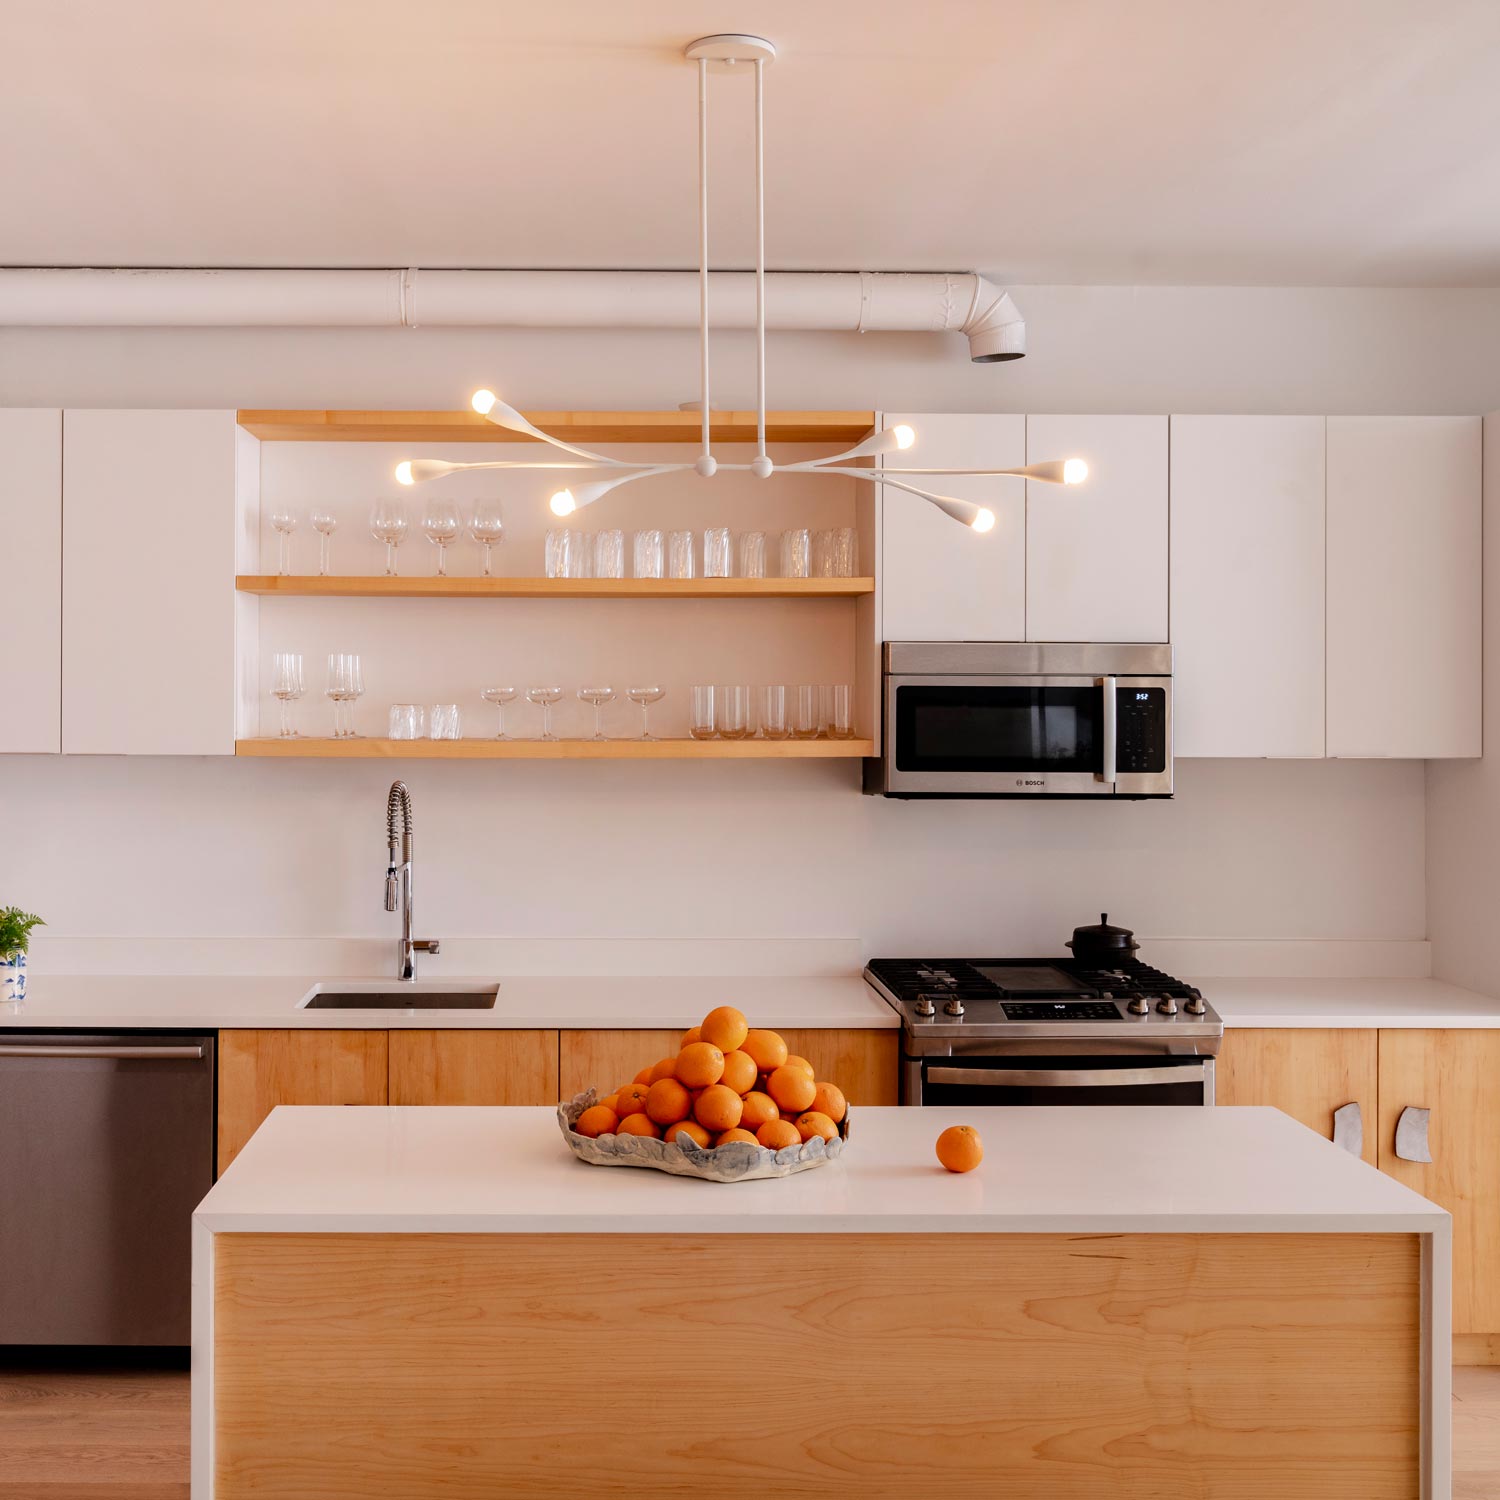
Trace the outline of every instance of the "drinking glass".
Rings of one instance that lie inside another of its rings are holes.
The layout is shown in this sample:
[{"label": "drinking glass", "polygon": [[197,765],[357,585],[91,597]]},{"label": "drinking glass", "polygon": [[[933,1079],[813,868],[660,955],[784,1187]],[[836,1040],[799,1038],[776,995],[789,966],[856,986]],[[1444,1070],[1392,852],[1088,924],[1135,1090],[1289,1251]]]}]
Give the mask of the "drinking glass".
[{"label": "drinking glass", "polygon": [[732,536],[729,528],[710,528],[704,531],[704,578],[726,578],[732,576]]},{"label": "drinking glass", "polygon": [[695,533],[688,530],[674,530],[667,534],[667,577],[675,579],[693,579],[696,575]]},{"label": "drinking glass", "polygon": [[504,707],[517,698],[517,690],[514,686],[508,687],[485,687],[481,693],[482,700],[496,707],[498,712],[497,740],[508,740],[504,727]]},{"label": "drinking glass", "polygon": [[389,737],[393,740],[415,740],[424,738],[426,733],[426,716],[424,706],[416,704],[393,704],[389,712]]},{"label": "drinking glass", "polygon": [[433,704],[430,711],[430,738],[437,740],[458,740],[461,736],[461,718],[459,706],[455,704]]},{"label": "drinking glass", "polygon": [[563,696],[561,687],[531,687],[526,691],[527,702],[542,708],[543,714],[542,734],[538,737],[546,742],[559,738],[551,732],[551,708]]},{"label": "drinking glass", "polygon": [[549,528],[545,534],[545,551],[544,572],[546,577],[553,578],[561,576],[560,565],[561,540],[565,532],[561,528]]},{"label": "drinking glass", "polygon": [[832,739],[844,740],[853,738],[854,734],[852,719],[852,696],[850,684],[829,685],[823,688],[822,718],[827,736]]},{"label": "drinking glass", "polygon": [[750,717],[750,690],[748,685],[717,686],[714,690],[714,726],[720,737],[729,740],[741,740],[750,736],[753,728]]},{"label": "drinking glass", "polygon": [[663,575],[663,533],[659,530],[643,530],[635,533],[633,541],[633,564],[634,576],[638,578],[660,579]]},{"label": "drinking glass", "polygon": [[438,547],[437,577],[446,577],[446,554],[448,546],[459,536],[463,524],[456,502],[438,499],[430,500],[425,509],[422,524],[423,530],[429,541]]},{"label": "drinking glass", "polygon": [[605,579],[619,579],[624,577],[624,533],[620,530],[603,530],[594,535],[594,560],[593,577]]},{"label": "drinking glass", "polygon": [[305,689],[302,654],[298,653],[280,652],[274,654],[273,665],[272,696],[278,700],[280,707],[280,737],[299,737],[292,715],[290,706],[303,696]]},{"label": "drinking glass", "polygon": [[690,710],[689,733],[694,740],[707,740],[715,737],[715,689],[711,686],[692,686],[690,693]]},{"label": "drinking glass", "polygon": [[811,577],[832,577],[831,539],[832,532],[825,530],[813,531],[811,542]]},{"label": "drinking glass", "polygon": [[370,518],[371,531],[374,539],[386,545],[386,557],[385,576],[397,576],[397,549],[404,540],[408,529],[408,520],[404,503],[396,497],[377,501]]},{"label": "drinking glass", "polygon": [[757,531],[741,533],[738,539],[738,577],[756,579],[766,577],[766,533]]},{"label": "drinking glass", "polygon": [[298,519],[295,513],[288,506],[282,505],[274,508],[269,515],[270,523],[278,537],[278,574],[285,576],[289,571],[290,539],[297,529]]},{"label": "drinking glass", "polygon": [[810,532],[806,529],[791,529],[781,533],[781,575],[787,578],[806,578],[810,576]]},{"label": "drinking glass", "polygon": [[607,740],[602,727],[602,710],[604,705],[614,700],[616,693],[612,687],[603,686],[587,687],[578,688],[577,695],[579,699],[592,705],[594,709],[594,732],[592,738],[597,741]]},{"label": "drinking glass", "polygon": [[827,576],[842,578],[855,576],[857,572],[857,534],[853,528],[846,527],[832,529],[828,534],[829,559],[830,571]]},{"label": "drinking glass", "polygon": [[657,738],[649,732],[649,707],[660,700],[665,696],[665,689],[658,686],[640,686],[627,688],[627,697],[642,709],[642,730],[640,738],[645,741],[653,741]]},{"label": "drinking glass", "polygon": [[793,689],[792,737],[799,740],[810,740],[818,737],[822,722],[819,690],[817,686],[801,685]]},{"label": "drinking glass", "polygon": [[558,528],[548,532],[547,576],[555,578],[586,578],[592,570],[588,567],[591,539],[588,533],[568,528]]},{"label": "drinking glass", "polygon": [[772,740],[786,740],[791,733],[787,717],[787,688],[783,686],[765,686],[760,689],[759,715],[761,737]]},{"label": "drinking glass", "polygon": [[327,660],[327,683],[325,695],[333,705],[334,738],[355,737],[352,720],[352,710],[343,706],[357,701],[364,691],[361,658],[355,653],[330,653]]},{"label": "drinking glass", "polygon": [[482,577],[492,577],[492,548],[503,541],[505,529],[501,504],[498,500],[486,501],[482,500],[475,503],[469,522],[469,534],[472,540],[480,544],[483,550]]},{"label": "drinking glass", "polygon": [[313,529],[319,536],[319,574],[324,577],[329,574],[331,562],[331,538],[337,527],[337,517],[327,507],[315,507],[310,514],[310,523]]}]

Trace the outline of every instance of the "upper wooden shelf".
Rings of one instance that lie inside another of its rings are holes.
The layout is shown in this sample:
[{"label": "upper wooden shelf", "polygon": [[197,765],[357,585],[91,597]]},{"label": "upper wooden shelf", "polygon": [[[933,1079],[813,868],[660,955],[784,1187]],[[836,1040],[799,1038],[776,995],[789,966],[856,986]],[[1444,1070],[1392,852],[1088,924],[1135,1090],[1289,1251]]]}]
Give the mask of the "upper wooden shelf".
[{"label": "upper wooden shelf", "polygon": [[[470,411],[291,410],[254,409],[237,412],[239,426],[263,441],[426,443],[508,443],[536,441],[496,425]],[[666,411],[530,411],[523,414],[537,428],[578,444],[689,443],[701,439],[700,418],[692,412]],[[875,420],[874,411],[784,411],[767,413],[767,440],[779,443],[823,443],[851,446],[871,434]],[[711,417],[711,439],[717,443],[753,442],[757,436],[755,412],[715,411]]]},{"label": "upper wooden shelf", "polygon": [[566,759],[570,760],[675,759],[851,759],[871,756],[875,751],[872,739],[745,740],[639,739],[525,739],[393,740],[385,738],[338,739],[295,737],[237,739],[235,753],[242,757],[344,759]]},{"label": "upper wooden shelf", "polygon": [[703,578],[687,580],[667,579],[585,579],[533,577],[501,577],[238,575],[234,581],[239,592],[268,596],[422,598],[570,598],[693,599],[722,598],[831,598],[869,595],[875,591],[873,577],[786,579]]}]

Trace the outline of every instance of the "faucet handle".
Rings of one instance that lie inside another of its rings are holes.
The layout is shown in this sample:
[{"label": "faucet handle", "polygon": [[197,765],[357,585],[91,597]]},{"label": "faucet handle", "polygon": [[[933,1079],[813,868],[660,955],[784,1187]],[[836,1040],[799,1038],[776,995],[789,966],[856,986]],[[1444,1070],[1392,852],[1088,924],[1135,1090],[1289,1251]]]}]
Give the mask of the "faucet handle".
[{"label": "faucet handle", "polygon": [[399,879],[397,870],[393,867],[387,870],[386,879],[384,906],[387,912],[394,912],[398,909]]},{"label": "faucet handle", "polygon": [[414,950],[435,955],[440,954],[440,939],[418,939],[411,942]]}]

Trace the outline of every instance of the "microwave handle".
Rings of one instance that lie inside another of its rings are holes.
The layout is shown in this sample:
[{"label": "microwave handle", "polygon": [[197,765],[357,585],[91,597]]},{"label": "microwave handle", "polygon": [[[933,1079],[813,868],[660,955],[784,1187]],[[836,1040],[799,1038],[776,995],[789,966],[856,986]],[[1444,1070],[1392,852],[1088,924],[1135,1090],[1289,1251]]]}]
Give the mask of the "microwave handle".
[{"label": "microwave handle", "polygon": [[1099,779],[1106,784],[1117,784],[1118,701],[1116,676],[1103,676],[1099,684],[1103,693],[1102,737],[1102,771]]}]

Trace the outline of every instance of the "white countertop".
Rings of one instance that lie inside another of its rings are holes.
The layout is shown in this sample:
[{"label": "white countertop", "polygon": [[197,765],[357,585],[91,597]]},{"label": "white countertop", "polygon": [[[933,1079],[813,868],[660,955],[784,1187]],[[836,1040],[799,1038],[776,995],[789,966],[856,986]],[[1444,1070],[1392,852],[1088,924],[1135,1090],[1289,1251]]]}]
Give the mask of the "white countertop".
[{"label": "white countertop", "polygon": [[[686,1179],[638,1168],[589,1166],[570,1155],[552,1109],[488,1107],[282,1107],[276,1109],[197,1209],[195,1221],[211,1232],[723,1233],[801,1232],[990,1233],[1434,1232],[1448,1220],[1446,1212],[1271,1108],[861,1108],[853,1113],[849,1145],[840,1160],[790,1178],[731,1184]],[[974,1173],[950,1175],[934,1159],[939,1130],[956,1123],[972,1123],[983,1136],[987,1157]]]},{"label": "white countertop", "polygon": [[1431,978],[1219,978],[1199,975],[1189,981],[1202,990],[1229,1027],[1294,1028],[1500,1028],[1500,1000]]}]

